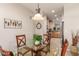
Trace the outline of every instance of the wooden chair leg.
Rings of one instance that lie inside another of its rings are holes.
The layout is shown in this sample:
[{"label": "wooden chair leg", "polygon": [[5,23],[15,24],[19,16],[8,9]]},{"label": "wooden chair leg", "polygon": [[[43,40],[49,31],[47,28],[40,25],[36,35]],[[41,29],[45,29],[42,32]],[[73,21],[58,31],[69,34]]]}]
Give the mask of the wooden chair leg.
[{"label": "wooden chair leg", "polygon": [[31,55],[33,56],[33,51],[31,51]]}]

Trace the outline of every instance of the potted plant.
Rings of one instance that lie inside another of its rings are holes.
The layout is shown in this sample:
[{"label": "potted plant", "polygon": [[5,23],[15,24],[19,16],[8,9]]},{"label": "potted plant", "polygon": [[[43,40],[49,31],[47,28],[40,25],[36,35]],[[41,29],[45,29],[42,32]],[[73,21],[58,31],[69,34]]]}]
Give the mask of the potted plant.
[{"label": "potted plant", "polygon": [[41,44],[42,36],[40,35],[34,34],[33,37],[34,44],[37,45]]}]

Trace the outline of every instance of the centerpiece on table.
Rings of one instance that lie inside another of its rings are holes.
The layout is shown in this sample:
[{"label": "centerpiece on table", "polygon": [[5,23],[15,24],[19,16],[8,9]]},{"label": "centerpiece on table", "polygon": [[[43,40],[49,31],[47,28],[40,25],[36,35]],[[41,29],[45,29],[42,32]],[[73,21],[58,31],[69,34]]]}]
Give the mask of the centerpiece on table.
[{"label": "centerpiece on table", "polygon": [[40,45],[41,44],[42,36],[43,35],[39,35],[35,34],[33,36],[33,40],[35,45]]}]

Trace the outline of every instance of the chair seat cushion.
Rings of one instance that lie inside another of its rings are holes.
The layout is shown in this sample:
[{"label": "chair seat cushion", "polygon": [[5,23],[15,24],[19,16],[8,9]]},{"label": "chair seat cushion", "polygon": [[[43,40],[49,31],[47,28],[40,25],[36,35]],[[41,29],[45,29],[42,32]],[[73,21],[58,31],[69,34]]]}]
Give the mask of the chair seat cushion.
[{"label": "chair seat cushion", "polygon": [[23,47],[19,49],[18,48],[18,52],[23,54],[29,52],[30,50],[30,48],[28,47]]}]

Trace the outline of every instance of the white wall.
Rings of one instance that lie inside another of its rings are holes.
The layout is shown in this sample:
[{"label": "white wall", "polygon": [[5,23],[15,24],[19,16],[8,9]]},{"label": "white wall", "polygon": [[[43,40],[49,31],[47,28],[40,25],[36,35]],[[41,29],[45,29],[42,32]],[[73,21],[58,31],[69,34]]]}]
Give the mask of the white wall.
[{"label": "white wall", "polygon": [[65,38],[67,38],[68,39],[70,44],[71,44],[72,40],[72,35],[71,37],[72,32],[77,33],[75,32],[79,31],[79,4],[65,4],[64,7],[64,30]]},{"label": "white wall", "polygon": [[[18,35],[22,34],[26,34],[26,41],[28,42],[26,42],[28,46],[31,46],[32,44],[32,35],[34,31],[33,30],[33,26],[32,28],[33,24],[32,21],[29,17],[31,14],[30,10],[29,12],[28,9],[25,8],[19,4],[0,4],[0,45],[4,48],[8,50],[8,49],[12,51],[15,51],[16,49],[16,35],[20,34]],[[16,19],[17,20],[22,20],[22,29],[4,29],[4,18]]]}]

